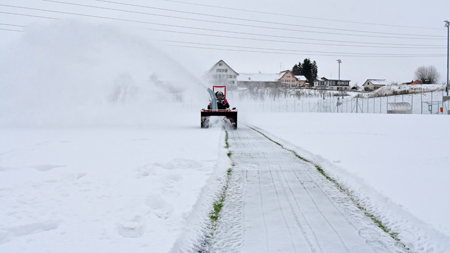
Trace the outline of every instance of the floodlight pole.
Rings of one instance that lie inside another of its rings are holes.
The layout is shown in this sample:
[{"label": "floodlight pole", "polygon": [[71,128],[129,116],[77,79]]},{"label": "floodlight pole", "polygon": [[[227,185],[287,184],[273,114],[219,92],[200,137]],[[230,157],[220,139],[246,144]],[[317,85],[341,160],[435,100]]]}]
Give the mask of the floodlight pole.
[{"label": "floodlight pole", "polygon": [[447,80],[446,78],[447,85],[446,90],[447,92],[447,96],[449,96],[449,29],[450,23],[447,19],[445,22],[445,27],[447,27]]},{"label": "floodlight pole", "polygon": [[[338,90],[340,93],[340,65],[342,61],[339,59],[337,59],[338,65],[339,66],[338,71]],[[338,96],[338,102],[339,100],[339,94]]]}]

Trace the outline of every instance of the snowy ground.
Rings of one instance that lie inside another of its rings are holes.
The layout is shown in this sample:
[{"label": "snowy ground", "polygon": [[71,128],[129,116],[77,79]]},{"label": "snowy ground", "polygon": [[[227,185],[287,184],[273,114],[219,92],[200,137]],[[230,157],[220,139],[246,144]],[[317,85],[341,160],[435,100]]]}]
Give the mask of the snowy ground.
[{"label": "snowy ground", "polygon": [[220,127],[203,131],[191,120],[197,114],[186,117],[185,123],[165,127],[89,128],[2,128],[0,132],[0,207],[0,252],[168,252],[182,229],[206,182],[216,168],[219,150],[223,145],[224,139]]},{"label": "snowy ground", "polygon": [[[190,219],[200,212],[195,208],[205,195],[208,180],[214,179],[214,172],[224,173],[219,167],[229,166],[224,160],[224,134],[222,128],[200,129],[198,125],[198,113],[186,113],[182,120],[161,126],[137,127],[67,128],[3,128],[0,132],[1,151],[0,162],[0,206],[0,252],[34,252],[38,251],[59,252],[169,252],[180,237],[190,237],[185,233],[202,233],[195,230]],[[448,171],[449,154],[446,148],[449,141],[449,119],[445,116],[405,115],[277,113],[251,114],[243,112],[241,119],[242,131],[245,123],[256,126],[281,143],[320,165],[345,185],[358,191],[356,196],[364,196],[364,203],[397,231],[402,232],[399,237],[410,243],[420,237],[425,248],[433,248],[438,252],[445,252],[450,233],[448,214],[450,200],[448,196],[450,175]],[[420,247],[416,244],[415,249],[420,253]]]}]

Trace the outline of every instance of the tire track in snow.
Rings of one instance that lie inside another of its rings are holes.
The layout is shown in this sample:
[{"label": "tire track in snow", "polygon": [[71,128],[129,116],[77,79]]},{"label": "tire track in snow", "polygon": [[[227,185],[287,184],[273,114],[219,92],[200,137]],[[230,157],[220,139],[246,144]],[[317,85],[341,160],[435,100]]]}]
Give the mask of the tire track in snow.
[{"label": "tire track in snow", "polygon": [[264,228],[264,230],[266,238],[267,249],[269,249],[270,248],[269,243],[268,237],[269,238],[267,226],[266,221],[266,219],[264,215],[264,209],[263,198],[261,188],[261,180],[259,170],[258,172],[258,184],[260,192],[260,198],[261,212],[263,220]]},{"label": "tire track in snow", "polygon": [[[276,145],[272,141],[245,127],[235,131],[230,131],[229,148],[232,153],[231,158],[234,164],[232,180],[243,181],[237,184],[231,183],[228,191],[234,194],[227,194],[218,224],[217,230],[224,229],[230,229],[227,233],[223,231],[215,233],[211,252],[272,252],[276,251],[287,252],[402,252],[395,246],[395,242],[392,238],[379,235],[383,233],[375,224],[359,213],[357,208],[345,208],[354,204],[339,191],[332,183],[328,181],[310,164],[297,158],[290,152]],[[213,245],[222,245],[217,248]]]},{"label": "tire track in snow", "polygon": [[[288,197],[289,204],[291,208],[294,217],[297,225],[301,231],[304,238],[311,252],[317,252],[316,248],[319,248],[319,251],[322,252],[316,236],[307,220],[304,215],[304,213],[300,211],[300,215],[299,215],[294,211],[295,209],[293,204],[292,203],[292,199],[291,201]],[[298,216],[302,216],[303,221],[307,226],[314,239],[314,242],[310,239],[308,235],[303,226],[301,220],[300,222]],[[288,195],[287,191],[289,191],[291,195],[291,196],[295,196],[293,191],[291,187],[283,187],[283,188],[285,195]],[[297,200],[297,199],[294,198],[295,205],[297,210],[300,210],[300,205]],[[288,183],[284,173],[283,172],[283,176],[285,180],[287,185],[288,185]]]}]

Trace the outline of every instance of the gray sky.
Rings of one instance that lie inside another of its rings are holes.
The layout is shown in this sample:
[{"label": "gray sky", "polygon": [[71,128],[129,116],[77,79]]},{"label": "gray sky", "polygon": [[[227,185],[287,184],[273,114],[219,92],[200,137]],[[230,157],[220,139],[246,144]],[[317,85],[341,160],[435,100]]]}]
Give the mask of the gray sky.
[{"label": "gray sky", "polygon": [[147,38],[194,73],[199,74],[209,69],[213,64],[222,59],[238,72],[243,73],[259,72],[272,73],[287,69],[306,58],[317,61],[319,69],[319,77],[338,78],[338,59],[342,59],[340,75],[341,79],[350,79],[352,84],[357,82],[361,85],[367,78],[381,78],[401,83],[412,80],[417,67],[422,66],[434,65],[441,74],[440,83],[445,82],[446,72],[446,52],[447,30],[444,26],[444,20],[450,20],[450,0],[417,1],[395,0],[361,1],[356,0],[332,1],[305,1],[283,0],[276,1],[252,0],[248,1],[184,0],[76,0],[1,0],[0,5],[0,47],[7,48],[15,39],[19,39],[22,33],[9,30],[26,31],[27,27],[60,20],[80,19],[93,24],[101,23],[116,24]]}]

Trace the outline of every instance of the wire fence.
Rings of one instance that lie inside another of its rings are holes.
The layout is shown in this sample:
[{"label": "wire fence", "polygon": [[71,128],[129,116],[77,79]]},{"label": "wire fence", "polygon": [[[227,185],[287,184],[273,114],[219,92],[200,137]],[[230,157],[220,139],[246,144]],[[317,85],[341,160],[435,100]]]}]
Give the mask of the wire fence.
[{"label": "wire fence", "polygon": [[446,115],[450,114],[450,101],[443,102],[443,98],[447,93],[444,91],[436,91],[432,92],[428,92],[412,94],[395,95],[371,98],[366,98],[347,96],[336,96],[330,95],[324,96],[320,94],[314,94],[307,96],[300,96],[290,95],[275,97],[265,97],[251,98],[247,95],[230,93],[228,99],[232,105],[245,110],[259,112],[285,112],[344,113],[388,113],[397,104],[406,104],[410,107],[407,113],[416,114],[425,114]]}]

